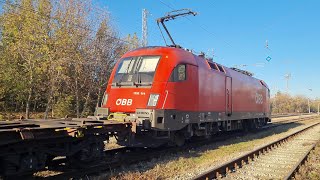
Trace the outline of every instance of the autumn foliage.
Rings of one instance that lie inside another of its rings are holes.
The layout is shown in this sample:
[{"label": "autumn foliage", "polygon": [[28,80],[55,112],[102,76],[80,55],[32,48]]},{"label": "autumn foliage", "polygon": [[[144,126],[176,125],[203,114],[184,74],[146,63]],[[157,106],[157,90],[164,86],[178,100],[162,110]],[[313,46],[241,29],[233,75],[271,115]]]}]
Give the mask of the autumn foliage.
[{"label": "autumn foliage", "polygon": [[136,35],[125,38],[119,38],[118,33],[110,20],[110,13],[93,5],[91,1],[67,0],[7,0],[3,4],[0,16],[0,49],[1,53],[0,60],[0,112],[4,113],[25,111],[25,117],[29,117],[31,112],[42,112],[44,119],[51,116],[62,117],[69,114],[78,117],[84,117],[88,114],[92,113],[101,100],[109,77],[116,60],[126,51],[139,46],[139,41]]},{"label": "autumn foliage", "polygon": [[308,113],[309,111],[309,104],[310,106],[310,111],[313,112],[317,112],[318,110],[318,104],[320,103],[320,99],[309,99],[306,97],[301,95],[293,96],[289,94],[285,93],[277,92],[271,99],[271,103],[272,113],[275,114],[295,113]]}]

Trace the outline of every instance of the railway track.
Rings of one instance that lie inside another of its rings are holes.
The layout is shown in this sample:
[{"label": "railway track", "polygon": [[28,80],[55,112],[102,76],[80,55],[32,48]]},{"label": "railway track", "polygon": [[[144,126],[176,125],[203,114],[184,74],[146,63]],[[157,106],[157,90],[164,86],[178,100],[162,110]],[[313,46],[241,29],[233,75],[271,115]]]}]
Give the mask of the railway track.
[{"label": "railway track", "polygon": [[268,144],[232,160],[194,178],[195,179],[215,179],[219,178],[232,179],[290,179],[298,169],[300,165],[305,161],[308,155],[315,145],[320,139],[320,121],[314,124],[274,142]]},{"label": "railway track", "polygon": [[282,118],[287,117],[298,116],[313,115],[317,115],[314,113],[310,113],[312,114],[306,113],[293,113],[291,114],[275,114],[271,115],[271,118]]},{"label": "railway track", "polygon": [[[75,168],[75,169],[65,166],[62,166],[51,170],[63,170],[63,173],[53,175],[48,177],[43,177],[45,179],[65,179],[86,177],[88,175],[93,175],[98,174],[104,171],[116,168],[124,164],[128,165],[149,160],[155,158],[162,156],[165,154],[170,154],[200,146],[213,142],[223,141],[223,140],[237,136],[241,136],[246,133],[243,132],[231,133],[226,133],[208,140],[203,139],[199,141],[195,141],[185,145],[182,147],[165,147],[153,149],[149,148],[148,149],[140,148],[120,148],[112,150],[112,153],[108,152],[111,150],[107,150],[106,153],[111,153],[107,156],[115,155],[117,157],[115,161],[109,162],[111,161],[104,161],[91,165],[89,165],[85,168],[80,170]],[[40,180],[42,177],[38,177]],[[140,155],[143,154],[143,156]]]},{"label": "railway track", "polygon": [[313,119],[318,116],[316,115],[312,115],[314,116],[300,116],[296,118],[291,119],[287,119],[279,121],[278,121],[271,123],[264,127],[262,128],[268,128],[280,126],[282,125],[294,123],[307,120]]},{"label": "railway track", "polygon": [[[237,136],[241,136],[247,133],[240,132],[235,133],[231,133],[223,134],[210,140],[206,140],[194,143],[187,144],[186,146],[180,148],[174,147],[168,147],[156,149],[138,149],[122,148],[111,150],[106,151],[107,157],[114,156],[119,158],[112,158],[116,161],[111,162],[109,161],[102,161],[98,163],[90,165],[90,164],[84,168],[80,170],[76,168],[65,166],[67,165],[57,166],[59,168],[51,169],[51,170],[56,171],[60,171],[60,173],[52,175],[48,177],[43,177],[47,179],[63,179],[84,177],[88,175],[93,175],[116,168],[122,164],[126,164],[126,165],[148,160],[155,157],[158,157],[164,154],[176,153],[177,151],[181,151],[186,149],[190,149],[213,142],[221,141]],[[294,119],[291,121],[285,121],[281,123],[271,124],[264,128],[265,129],[289,124],[294,123],[299,121],[308,120],[315,117],[304,117],[306,118]],[[64,160],[59,158],[59,164],[64,164]],[[142,153],[145,156],[141,156]],[[36,177],[41,179],[42,177]]]}]

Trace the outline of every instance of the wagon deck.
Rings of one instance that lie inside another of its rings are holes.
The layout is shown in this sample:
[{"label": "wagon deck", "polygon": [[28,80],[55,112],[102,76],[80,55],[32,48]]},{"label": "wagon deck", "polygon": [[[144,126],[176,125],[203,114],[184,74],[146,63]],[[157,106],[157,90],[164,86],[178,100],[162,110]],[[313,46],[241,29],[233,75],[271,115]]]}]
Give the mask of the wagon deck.
[{"label": "wagon deck", "polygon": [[75,163],[86,163],[99,158],[103,157],[104,145],[104,141],[108,140],[110,136],[118,136],[123,135],[122,138],[128,135],[129,137],[131,130],[131,122],[125,122],[105,120],[97,120],[93,118],[77,118],[73,119],[50,119],[46,120],[40,119],[32,119],[8,121],[4,121],[0,122],[0,166],[3,167],[0,171],[0,175],[10,176],[12,175],[23,174],[45,168],[46,162],[51,161],[53,157],[65,156],[72,160]]}]

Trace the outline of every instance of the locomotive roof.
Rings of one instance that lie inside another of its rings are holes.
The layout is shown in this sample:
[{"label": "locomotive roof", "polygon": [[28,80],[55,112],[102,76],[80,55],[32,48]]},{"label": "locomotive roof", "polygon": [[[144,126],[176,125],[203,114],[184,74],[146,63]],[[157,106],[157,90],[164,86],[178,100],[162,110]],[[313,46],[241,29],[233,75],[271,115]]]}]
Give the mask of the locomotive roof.
[{"label": "locomotive roof", "polygon": [[234,71],[234,72],[242,74],[250,77],[257,80],[262,84],[268,88],[265,82],[255,77],[253,77],[253,73],[251,73],[247,71],[235,68],[233,68],[227,67],[218,63],[212,61],[212,60],[205,58],[204,54],[199,54],[201,55],[194,54],[191,50],[187,49],[174,47],[162,46],[148,46],[146,47],[142,47],[132,50],[126,53],[126,54],[128,53],[129,57],[130,55],[130,54],[137,51],[146,50],[164,49],[166,49],[174,51],[178,51],[182,53],[184,52],[184,53],[192,55],[199,58],[194,58],[197,59],[202,59],[209,62],[216,63],[217,65],[224,66],[222,67],[226,70],[225,74],[226,72],[228,75],[228,71]]},{"label": "locomotive roof", "polygon": [[184,50],[191,53],[192,52],[188,51],[188,49],[179,48],[167,46],[147,46],[145,47],[141,47],[134,49],[128,52],[132,52],[142,50],[148,50],[160,48],[169,49],[175,50],[174,49],[180,50]]}]

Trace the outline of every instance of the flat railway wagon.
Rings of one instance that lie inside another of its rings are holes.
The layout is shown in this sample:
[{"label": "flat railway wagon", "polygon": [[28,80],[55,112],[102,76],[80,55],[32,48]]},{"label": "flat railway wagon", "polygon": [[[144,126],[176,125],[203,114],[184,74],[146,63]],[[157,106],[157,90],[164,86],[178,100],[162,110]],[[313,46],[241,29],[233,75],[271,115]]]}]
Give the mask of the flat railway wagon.
[{"label": "flat railway wagon", "polygon": [[108,119],[133,123],[133,130],[135,133],[135,141],[118,141],[128,146],[138,146],[153,147],[161,145],[165,143],[173,143],[177,145],[181,145],[188,139],[194,136],[207,136],[215,134],[220,131],[229,131],[241,129],[249,129],[258,128],[266,124],[270,119],[270,108],[269,104],[270,92],[265,82],[255,78],[249,72],[234,68],[228,68],[205,58],[203,55],[196,55],[189,51],[181,48],[173,47],[147,47],[134,50],[127,53],[117,62],[109,80],[108,84],[103,100],[101,108],[97,108],[96,115],[101,116],[108,117]]},{"label": "flat railway wagon", "polygon": [[103,158],[105,149],[104,142],[105,141],[115,134],[126,136],[131,132],[131,123],[108,121],[100,121],[93,118],[73,119],[50,119],[46,120],[42,119],[38,120],[32,120],[28,119],[24,120],[6,121],[0,121],[0,177],[10,177],[20,175],[31,174],[37,170],[41,170],[50,165],[55,157],[65,156],[69,160],[65,163],[69,163],[74,167],[85,166]]}]

